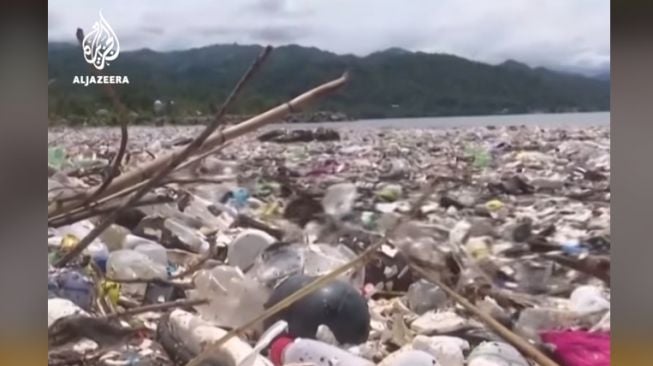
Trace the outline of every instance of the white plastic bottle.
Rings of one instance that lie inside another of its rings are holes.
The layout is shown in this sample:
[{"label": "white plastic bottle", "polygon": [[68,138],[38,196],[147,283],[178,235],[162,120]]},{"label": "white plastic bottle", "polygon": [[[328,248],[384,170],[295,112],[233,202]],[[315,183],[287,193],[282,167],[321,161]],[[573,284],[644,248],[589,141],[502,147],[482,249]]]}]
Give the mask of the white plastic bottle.
[{"label": "white plastic bottle", "polygon": [[[167,279],[167,268],[162,264],[154,261],[146,254],[134,250],[122,249],[111,253],[107,261],[107,277],[119,280],[140,279]],[[148,284],[140,283],[135,284],[124,284],[122,288],[127,293],[140,296],[144,296]]]},{"label": "white plastic bottle", "polygon": [[412,349],[408,350],[401,350],[391,354],[378,364],[380,366],[440,366],[440,364],[434,356],[426,352],[419,350]]},{"label": "white plastic bottle", "polygon": [[304,339],[300,338],[293,340],[291,338],[281,337],[274,341],[270,349],[270,359],[276,366],[280,366],[294,364],[311,364],[317,366],[331,366],[336,365],[359,366],[375,366],[372,362],[357,356],[335,346],[311,339]]}]

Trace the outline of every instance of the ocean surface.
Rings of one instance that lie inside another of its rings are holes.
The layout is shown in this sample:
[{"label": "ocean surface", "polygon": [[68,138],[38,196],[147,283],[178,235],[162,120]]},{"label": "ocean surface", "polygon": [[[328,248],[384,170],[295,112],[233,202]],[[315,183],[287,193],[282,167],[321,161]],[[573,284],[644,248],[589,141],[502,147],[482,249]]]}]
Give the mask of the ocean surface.
[{"label": "ocean surface", "polygon": [[294,129],[314,128],[319,127],[354,129],[385,128],[414,128],[423,129],[428,128],[443,129],[456,127],[461,128],[473,127],[521,125],[547,127],[569,127],[610,126],[610,112],[589,112],[587,113],[534,114],[508,115],[440,117],[383,119],[374,119],[343,122],[301,123],[292,123],[275,124],[270,126]]}]

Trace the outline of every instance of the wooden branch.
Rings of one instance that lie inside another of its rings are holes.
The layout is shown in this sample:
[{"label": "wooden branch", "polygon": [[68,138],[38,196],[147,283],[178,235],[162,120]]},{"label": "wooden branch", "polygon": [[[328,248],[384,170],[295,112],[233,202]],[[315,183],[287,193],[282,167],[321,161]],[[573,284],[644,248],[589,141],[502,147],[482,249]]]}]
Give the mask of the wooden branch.
[{"label": "wooden branch", "polygon": [[181,307],[186,307],[205,304],[209,302],[208,299],[197,299],[193,300],[178,300],[170,302],[158,304],[147,305],[130,309],[120,312],[113,313],[106,316],[104,318],[108,319],[129,316],[143,313],[153,311],[158,311]]},{"label": "wooden branch", "polygon": [[[56,268],[64,266],[71,260],[81,253],[88,245],[113,223],[124,210],[129,208],[142,197],[152,188],[154,187],[188,157],[199,149],[209,136],[218,128],[227,109],[239,94],[245,84],[257,70],[270,53],[272,47],[266,47],[239,81],[225,101],[212,122],[183,150],[157,169],[149,180],[145,179],[147,182],[132,195],[128,200],[115,210],[109,214],[95,227],[68,253],[55,263]],[[224,138],[220,140],[224,143]],[[221,132],[218,136],[222,136]]]},{"label": "wooden branch", "polygon": [[[198,366],[203,364],[203,361],[213,353],[217,351],[228,341],[234,337],[241,335],[248,329],[278,313],[323,286],[333,281],[341,275],[352,269],[364,265],[373,255],[399,227],[404,221],[406,217],[402,217],[388,230],[385,236],[375,243],[369,246],[357,256],[348,262],[336,268],[324,276],[319,276],[303,287],[288,296],[241,326],[230,331],[197,356],[188,362],[185,366]],[[411,211],[413,214],[409,217],[414,218],[415,214],[419,213],[421,205],[425,202],[435,189],[436,184],[443,180],[437,177],[425,188],[413,205]]]},{"label": "wooden branch", "polygon": [[211,240],[208,251],[198,260],[194,263],[189,265],[185,270],[171,277],[171,279],[178,279],[194,273],[198,270],[215,255],[216,249],[216,240]]},{"label": "wooden branch", "polygon": [[102,183],[80,206],[84,206],[89,203],[94,201],[97,197],[101,195],[111,183],[115,177],[117,177],[120,173],[120,168],[123,158],[125,154],[127,145],[128,137],[128,131],[126,117],[121,117],[121,139],[118,152],[112,163],[110,170],[108,174]]},{"label": "wooden branch", "polygon": [[438,276],[431,272],[425,270],[413,263],[409,262],[411,269],[423,276],[427,280],[435,284],[441,288],[452,298],[466,309],[472,313],[482,321],[491,329],[523,353],[532,359],[540,366],[560,366],[534,346],[504,326],[491,316],[481,310],[470,302],[464,297],[439,280]]},{"label": "wooden branch", "polygon": [[[305,107],[319,98],[331,93],[337,90],[347,82],[349,74],[345,73],[339,78],[321,85],[301,95],[286,103],[280,105],[261,114],[239,124],[228,128],[207,138],[198,150],[196,154],[201,154],[229,140],[234,139],[259,128],[267,124],[280,120],[290,113]],[[162,156],[116,178],[108,188],[103,193],[101,197],[117,192],[139,182],[147,179],[164,166],[181,154],[183,152],[178,150],[169,154]],[[63,212],[71,206],[63,204],[60,208],[54,207],[50,207],[48,211],[49,216]],[[91,193],[83,193],[82,198],[86,195]]]},{"label": "wooden branch", "polygon": [[[89,207],[84,210],[75,211],[70,214],[54,218],[48,221],[48,226],[54,227],[58,227],[71,224],[76,222],[82,220],[108,213],[118,208],[118,205],[110,205],[112,206],[100,207],[95,207],[97,206]],[[175,202],[173,198],[164,196],[162,197],[156,197],[149,199],[145,199],[135,203],[131,207],[149,206],[152,205]]]}]

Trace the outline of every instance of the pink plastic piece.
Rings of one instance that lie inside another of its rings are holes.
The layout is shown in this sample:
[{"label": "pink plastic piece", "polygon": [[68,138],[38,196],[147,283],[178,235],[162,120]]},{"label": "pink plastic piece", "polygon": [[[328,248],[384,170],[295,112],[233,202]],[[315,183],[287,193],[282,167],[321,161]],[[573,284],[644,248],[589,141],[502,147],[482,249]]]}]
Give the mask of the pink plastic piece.
[{"label": "pink plastic piece", "polygon": [[610,334],[606,332],[569,331],[550,331],[541,333],[541,338],[545,343],[549,343],[555,346],[554,354],[562,366],[610,366]]}]

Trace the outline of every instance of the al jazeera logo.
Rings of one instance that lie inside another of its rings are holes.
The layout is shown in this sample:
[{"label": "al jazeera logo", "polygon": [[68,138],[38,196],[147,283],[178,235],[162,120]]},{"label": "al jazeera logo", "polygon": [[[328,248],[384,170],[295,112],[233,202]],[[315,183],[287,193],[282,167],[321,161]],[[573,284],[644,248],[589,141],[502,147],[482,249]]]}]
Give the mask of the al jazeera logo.
[{"label": "al jazeera logo", "polygon": [[[114,31],[100,11],[99,14],[99,20],[95,22],[90,32],[83,37],[82,44],[83,56],[86,62],[93,66],[96,70],[101,71],[108,67],[111,63],[117,59],[120,53],[120,46],[119,41]],[[73,79],[73,84],[78,84],[86,86],[93,84],[129,84],[128,77],[119,75],[76,75]]]}]

